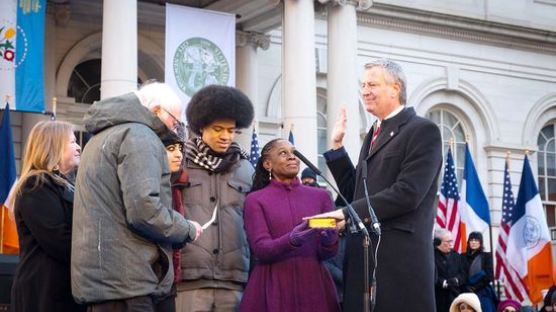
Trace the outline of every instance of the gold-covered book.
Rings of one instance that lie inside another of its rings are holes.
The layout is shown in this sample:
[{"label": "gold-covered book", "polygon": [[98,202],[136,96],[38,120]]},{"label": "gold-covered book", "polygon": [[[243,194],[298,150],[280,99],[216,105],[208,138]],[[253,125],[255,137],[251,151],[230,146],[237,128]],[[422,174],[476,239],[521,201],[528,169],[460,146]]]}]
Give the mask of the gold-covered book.
[{"label": "gold-covered book", "polygon": [[336,219],[334,218],[315,218],[307,220],[309,221],[308,226],[311,228],[335,228],[336,226]]}]

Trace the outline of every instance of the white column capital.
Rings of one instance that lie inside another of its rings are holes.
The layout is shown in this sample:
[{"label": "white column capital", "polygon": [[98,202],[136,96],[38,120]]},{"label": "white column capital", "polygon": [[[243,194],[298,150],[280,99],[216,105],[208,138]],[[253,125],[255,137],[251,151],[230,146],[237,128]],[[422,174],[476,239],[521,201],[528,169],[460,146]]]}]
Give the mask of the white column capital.
[{"label": "white column capital", "polygon": [[339,5],[344,6],[348,5],[352,5],[356,7],[358,11],[359,10],[366,10],[372,6],[372,0],[318,0],[318,2],[322,4]]},{"label": "white column capital", "polygon": [[236,46],[240,47],[244,47],[248,45],[251,45],[256,48],[261,48],[264,50],[268,50],[270,43],[270,36],[261,33],[249,31],[248,32],[244,31],[236,30]]}]

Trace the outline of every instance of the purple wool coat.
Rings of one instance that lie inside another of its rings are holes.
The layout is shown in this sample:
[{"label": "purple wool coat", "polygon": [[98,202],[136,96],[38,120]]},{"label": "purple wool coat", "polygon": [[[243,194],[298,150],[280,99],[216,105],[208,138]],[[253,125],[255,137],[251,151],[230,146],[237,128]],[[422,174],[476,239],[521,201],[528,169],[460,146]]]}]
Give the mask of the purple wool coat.
[{"label": "purple wool coat", "polygon": [[256,263],[247,283],[240,306],[240,312],[259,312],[286,311],[290,312],[315,311],[340,311],[333,280],[321,261],[336,255],[338,240],[328,246],[321,244],[318,229],[312,238],[297,248],[290,243],[289,235],[293,228],[305,217],[332,210],[334,205],[325,190],[301,185],[297,177],[290,186],[273,180],[267,187],[249,194],[246,198],[244,212],[244,222],[248,240]]}]

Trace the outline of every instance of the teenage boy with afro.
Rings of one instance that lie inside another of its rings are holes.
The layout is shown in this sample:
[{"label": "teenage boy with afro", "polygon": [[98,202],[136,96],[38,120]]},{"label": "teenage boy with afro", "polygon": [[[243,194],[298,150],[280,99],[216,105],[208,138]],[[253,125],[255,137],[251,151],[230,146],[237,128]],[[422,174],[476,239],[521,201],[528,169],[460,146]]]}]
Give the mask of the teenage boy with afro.
[{"label": "teenage boy with afro", "polygon": [[195,134],[186,142],[185,167],[189,176],[189,182],[183,190],[183,200],[186,217],[204,224],[215,218],[205,230],[199,240],[189,244],[182,250],[181,263],[182,281],[177,285],[178,293],[176,301],[177,311],[183,312],[198,311],[235,311],[239,303],[248,278],[249,266],[249,249],[244,230],[243,217],[243,206],[246,193],[250,191],[254,169],[248,160],[248,156],[234,140],[240,129],[250,127],[254,116],[253,104],[242,92],[235,88],[224,86],[211,85],[199,90],[192,98],[187,107],[186,115],[190,131]]}]

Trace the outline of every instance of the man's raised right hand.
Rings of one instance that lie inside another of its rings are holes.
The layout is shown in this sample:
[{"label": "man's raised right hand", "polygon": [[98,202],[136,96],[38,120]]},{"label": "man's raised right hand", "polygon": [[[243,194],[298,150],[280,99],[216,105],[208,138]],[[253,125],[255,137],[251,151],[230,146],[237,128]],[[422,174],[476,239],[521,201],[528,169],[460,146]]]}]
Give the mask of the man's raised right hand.
[{"label": "man's raised right hand", "polygon": [[342,147],[343,145],[343,139],[345,135],[346,129],[347,120],[347,116],[345,107],[341,107],[340,113],[335,123],[334,127],[332,131],[331,140],[332,149],[336,150]]}]

